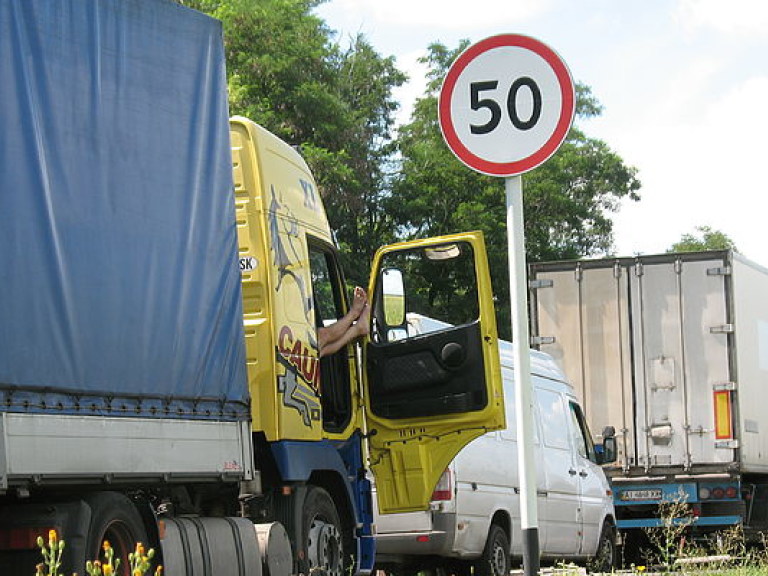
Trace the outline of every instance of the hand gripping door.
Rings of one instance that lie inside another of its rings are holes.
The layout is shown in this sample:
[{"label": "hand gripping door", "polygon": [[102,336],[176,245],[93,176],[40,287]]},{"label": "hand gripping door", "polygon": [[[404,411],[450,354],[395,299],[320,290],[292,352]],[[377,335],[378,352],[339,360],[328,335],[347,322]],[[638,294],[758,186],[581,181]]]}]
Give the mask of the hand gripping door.
[{"label": "hand gripping door", "polygon": [[428,509],[431,494],[445,468],[465,445],[486,432],[502,428],[505,422],[498,344],[491,286],[484,241],[481,233],[473,232],[388,246],[379,250],[375,256],[369,293],[371,297],[371,334],[365,352],[365,398],[370,465],[375,477],[380,512],[389,513]]}]

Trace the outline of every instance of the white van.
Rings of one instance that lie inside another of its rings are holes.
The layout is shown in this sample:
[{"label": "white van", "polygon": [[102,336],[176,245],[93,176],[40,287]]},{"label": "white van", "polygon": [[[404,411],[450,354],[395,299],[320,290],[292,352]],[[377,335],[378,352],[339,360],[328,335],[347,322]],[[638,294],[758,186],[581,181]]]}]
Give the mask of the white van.
[{"label": "white van", "polygon": [[[480,576],[507,576],[513,559],[523,555],[519,507],[518,456],[515,419],[515,402],[512,345],[502,341],[500,348],[508,428],[481,436],[464,448],[446,470],[434,492],[430,511],[382,515],[375,508],[377,536],[377,567],[399,573],[414,573],[421,569],[443,568],[458,576],[473,573]],[[531,369],[536,411],[534,417],[535,456],[537,476],[539,546],[543,560],[589,561],[590,568],[607,572],[615,565],[617,536],[612,493],[599,464],[615,458],[615,440],[609,439],[604,446],[594,446],[579,403],[564,375],[550,355],[531,350]],[[408,332],[432,332],[446,326],[429,318],[409,315]]]}]

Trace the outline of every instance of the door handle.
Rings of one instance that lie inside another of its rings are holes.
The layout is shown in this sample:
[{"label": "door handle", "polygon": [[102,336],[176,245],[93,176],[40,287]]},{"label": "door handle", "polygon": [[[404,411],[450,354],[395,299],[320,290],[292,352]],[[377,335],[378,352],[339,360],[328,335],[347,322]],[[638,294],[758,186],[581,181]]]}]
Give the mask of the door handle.
[{"label": "door handle", "polygon": [[583,470],[579,472],[579,476],[583,478],[586,478],[588,475],[589,474],[585,471]]},{"label": "door handle", "polygon": [[576,470],[571,468],[568,472],[570,474],[568,475],[574,476],[578,473],[577,472]]}]

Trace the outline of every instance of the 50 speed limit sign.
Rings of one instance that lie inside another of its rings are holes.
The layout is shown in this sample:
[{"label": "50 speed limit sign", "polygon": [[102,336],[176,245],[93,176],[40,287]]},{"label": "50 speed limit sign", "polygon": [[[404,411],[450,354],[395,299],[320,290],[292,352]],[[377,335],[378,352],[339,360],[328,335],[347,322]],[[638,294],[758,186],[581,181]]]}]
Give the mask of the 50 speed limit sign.
[{"label": "50 speed limit sign", "polygon": [[574,85],[568,67],[553,50],[539,41],[523,35],[505,34],[488,38],[471,46],[457,58],[445,78],[439,98],[439,116],[442,133],[449,147],[460,160],[476,171],[493,176],[513,176],[529,171],[547,160],[558,148],[565,138],[573,120],[575,105]]}]

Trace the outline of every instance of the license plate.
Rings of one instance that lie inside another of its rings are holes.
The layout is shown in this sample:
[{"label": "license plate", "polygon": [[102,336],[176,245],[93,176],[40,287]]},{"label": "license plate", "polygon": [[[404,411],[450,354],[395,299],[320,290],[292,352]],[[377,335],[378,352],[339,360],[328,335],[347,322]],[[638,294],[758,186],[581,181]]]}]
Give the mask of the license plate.
[{"label": "license plate", "polygon": [[644,489],[642,490],[626,490],[621,492],[619,496],[620,500],[625,501],[636,501],[657,500],[661,500],[662,496],[662,489]]}]

